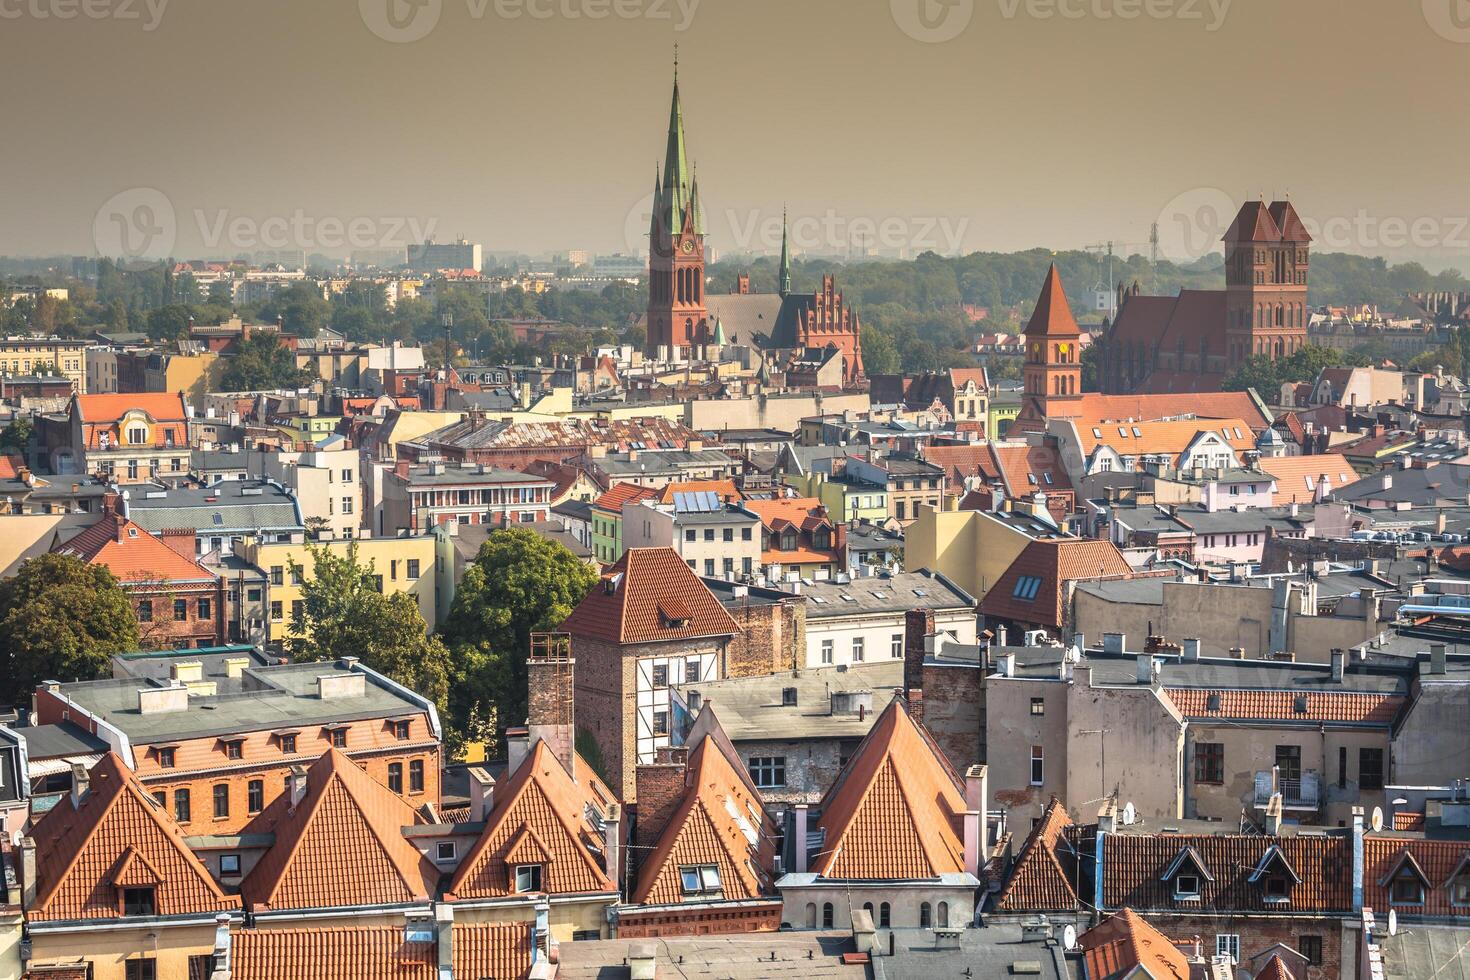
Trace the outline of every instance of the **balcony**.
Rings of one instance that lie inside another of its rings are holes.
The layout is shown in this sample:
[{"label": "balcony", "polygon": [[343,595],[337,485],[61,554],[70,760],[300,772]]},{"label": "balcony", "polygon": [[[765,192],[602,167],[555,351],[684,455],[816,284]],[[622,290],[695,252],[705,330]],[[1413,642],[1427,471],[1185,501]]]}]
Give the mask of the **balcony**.
[{"label": "balcony", "polygon": [[1302,774],[1300,778],[1293,779],[1280,776],[1278,769],[1256,771],[1254,781],[1254,808],[1263,809],[1268,805],[1273,794],[1279,792],[1282,797],[1282,805],[1284,810],[1319,810],[1321,805],[1321,779],[1318,773],[1311,771]]}]

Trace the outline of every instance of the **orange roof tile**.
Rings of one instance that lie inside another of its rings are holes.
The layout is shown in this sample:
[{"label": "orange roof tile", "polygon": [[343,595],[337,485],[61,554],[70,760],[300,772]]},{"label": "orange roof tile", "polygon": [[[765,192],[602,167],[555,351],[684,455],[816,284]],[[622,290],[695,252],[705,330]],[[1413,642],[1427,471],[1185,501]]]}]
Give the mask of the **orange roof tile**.
[{"label": "orange roof tile", "polygon": [[978,477],[985,481],[998,478],[1001,472],[988,443],[976,445],[927,445],[920,451],[924,460],[944,469],[950,490],[956,492],[962,489],[964,480],[970,477]]},{"label": "orange roof tile", "polygon": [[1022,848],[996,906],[1000,911],[1056,911],[1075,910],[1078,906],[1078,897],[1074,886],[1076,863],[1067,851],[1058,849],[1058,842],[1072,823],[1064,805],[1053,797]]},{"label": "orange roof tile", "polygon": [[[723,606],[672,548],[632,548],[604,572],[601,584],[594,587],[559,628],[563,631],[622,644],[736,634],[741,630]],[[682,599],[690,614],[686,620],[669,620],[659,612],[659,601],[672,598]]]},{"label": "orange roof tile", "polygon": [[1279,955],[1273,954],[1256,975],[1254,980],[1295,980],[1294,975]]},{"label": "orange roof tile", "polygon": [[831,523],[825,513],[825,509],[820,500],[810,497],[794,497],[746,501],[744,506],[757,515],[768,530],[788,524],[799,528],[804,527],[807,520],[815,516],[824,521]]},{"label": "orange roof tile", "polygon": [[[1189,960],[1182,951],[1153,926],[1130,909],[1126,908],[1102,921],[1079,937],[1079,945],[1083,948],[1088,977],[1094,980],[1109,980],[1116,977],[1146,976],[1155,980],[1188,980],[1191,974]],[[1135,973],[1141,967],[1143,973]]]},{"label": "orange roof tile", "polygon": [[59,554],[76,556],[92,565],[105,565],[123,583],[136,582],[155,583],[213,581],[217,576],[207,568],[175,551],[135,522],[108,511],[99,521],[54,549]]},{"label": "orange roof tile", "polygon": [[88,791],[77,808],[65,797],[37,822],[31,833],[37,844],[37,895],[26,916],[33,920],[80,919],[114,919],[120,917],[119,880],[124,884],[156,883],[155,903],[160,915],[206,914],[240,909],[239,899],[225,894],[186,843],[178,825],[150,796],[117,754],[109,752],[91,770]]},{"label": "orange roof tile", "polygon": [[1084,457],[1090,457],[1099,446],[1108,446],[1120,455],[1140,456],[1145,454],[1179,456],[1206,431],[1219,436],[1238,454],[1255,449],[1255,436],[1248,424],[1239,418],[1211,419],[1195,419],[1188,420],[1099,423],[1086,425],[1078,424],[1077,432],[1080,449]]},{"label": "orange roof tile", "polygon": [[713,864],[718,868],[724,900],[742,900],[759,897],[770,892],[775,854],[775,824],[766,813],[760,796],[752,793],[713,737],[705,736],[689,758],[690,785],[640,871],[632,901],[641,904],[672,904],[683,900],[680,866]]},{"label": "orange roof tile", "polygon": [[1055,450],[1045,446],[1033,446],[1023,443],[996,442],[990,446],[1008,493],[1013,497],[1028,496],[1038,492],[1071,491],[1072,483],[1059,455]]},{"label": "orange roof tile", "polygon": [[[232,932],[231,966],[233,980],[437,980],[437,945],[433,942],[407,942],[401,925],[353,925],[291,929],[239,929]],[[453,974],[457,977],[493,977],[497,980],[518,980],[527,976],[532,963],[533,922],[454,923],[451,932]]]},{"label": "orange roof tile", "polygon": [[415,810],[337,749],[330,749],[309,768],[305,795],[298,805],[290,807],[290,793],[283,793],[245,829],[249,833],[274,832],[276,840],[241,885],[241,893],[247,903],[261,909],[292,909],[331,906],[366,906],[425,901],[435,896],[439,874],[433,864],[402,835],[402,827],[423,822]]},{"label": "orange roof tile", "polygon": [[632,483],[620,482],[614,484],[593,501],[593,507],[621,514],[624,504],[654,498],[657,491]]},{"label": "orange roof tile", "polygon": [[1334,491],[1356,482],[1360,477],[1344,456],[1339,453],[1309,456],[1285,456],[1259,459],[1258,468],[1269,474],[1275,480],[1274,504],[1279,506],[1291,503],[1313,503],[1318,482],[1324,475],[1328,478],[1329,489]]},{"label": "orange roof tile", "polygon": [[[1236,911],[1345,912],[1351,908],[1352,857],[1350,840],[1346,835],[1275,837],[1260,835],[1218,834],[1116,834],[1103,835],[1103,902],[1107,909],[1130,907],[1147,912],[1187,908],[1194,912]],[[1248,880],[1267,851],[1275,846],[1299,878],[1284,906],[1267,901],[1263,883]],[[1192,849],[1203,864],[1199,899],[1182,902],[1173,899],[1173,882],[1163,879],[1166,872],[1186,847]]]},{"label": "orange roof tile", "polygon": [[[1390,725],[1406,699],[1399,695],[1361,692],[1327,692],[1292,690],[1272,690],[1190,689],[1166,688],[1166,693],[1181,714],[1190,719],[1219,719],[1341,723]],[[1210,697],[1220,698],[1219,710],[1210,710]],[[1300,699],[1304,704],[1304,711],[1296,710]]]},{"label": "orange roof tile", "polygon": [[0,479],[17,479],[19,475],[19,470],[24,467],[24,458],[17,454],[5,454],[0,456]]},{"label": "orange roof tile", "polygon": [[587,810],[589,804],[602,814],[614,799],[612,792],[598,780],[584,760],[577,758],[577,782],[570,776],[545,741],[538,741],[521,765],[494,794],[494,806],[482,832],[459,867],[447,889],[457,900],[515,895],[513,866],[519,857],[535,861],[537,848],[547,855],[542,871],[542,889],[551,894],[595,893],[616,891],[601,862],[602,837],[588,821]]},{"label": "orange roof tile", "polygon": [[[1057,538],[1033,540],[1000,576],[981,602],[980,611],[986,615],[1022,622],[1058,626],[1062,621],[1066,582],[1109,576],[1126,576],[1133,570],[1116,546],[1107,540]],[[1040,581],[1022,583],[1022,578]]]},{"label": "orange roof tile", "polygon": [[1131,419],[1153,421],[1191,416],[1204,419],[1242,419],[1255,431],[1267,427],[1268,421],[1259,405],[1249,392],[1190,392],[1186,393],[1118,394],[1083,393],[1067,411],[1079,428]]},{"label": "orange roof tile", "polygon": [[143,412],[155,421],[187,421],[188,413],[183,397],[180,393],[129,393],[125,394],[82,394],[75,396],[82,421],[89,423],[100,423],[115,422],[128,412],[135,409]]},{"label": "orange roof tile", "polygon": [[[1449,886],[1451,879],[1470,880],[1470,842],[1462,840],[1433,840],[1370,834],[1364,839],[1364,903],[1385,915],[1390,907],[1397,907],[1399,915],[1465,917],[1465,908],[1451,905]],[[1388,878],[1409,861],[1426,880],[1423,905],[1407,906],[1391,902]]]},{"label": "orange roof tile", "polygon": [[963,817],[967,807],[957,778],[926,732],[911,719],[901,699],[895,698],[881,715],[824,798],[818,826],[825,831],[824,851],[813,862],[810,870],[830,879],[917,879],[964,872]]},{"label": "orange roof tile", "polygon": [[1023,332],[1028,337],[1075,337],[1081,333],[1070,308],[1056,265],[1052,263],[1049,269],[1032,315]]}]

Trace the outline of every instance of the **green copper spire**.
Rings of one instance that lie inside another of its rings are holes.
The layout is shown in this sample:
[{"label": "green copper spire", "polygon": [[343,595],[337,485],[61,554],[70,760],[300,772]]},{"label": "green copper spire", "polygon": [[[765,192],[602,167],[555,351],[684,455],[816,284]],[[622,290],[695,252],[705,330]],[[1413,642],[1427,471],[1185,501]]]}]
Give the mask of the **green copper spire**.
[{"label": "green copper spire", "polygon": [[694,233],[702,236],[704,231],[703,209],[699,199],[697,179],[697,167],[695,165],[691,182],[690,197],[690,207],[693,213],[693,225]]},{"label": "green copper spire", "polygon": [[790,293],[792,289],[791,267],[787,228],[787,215],[783,207],[783,224],[778,286],[778,292],[780,296],[784,297]]},{"label": "green copper spire", "polygon": [[682,109],[677,76],[677,51],[663,178],[666,197],[663,203],[662,215],[668,222],[668,229],[673,235],[681,231],[685,209],[690,203],[692,179],[687,157]]},{"label": "green copper spire", "polygon": [[712,343],[717,346],[723,346],[727,344],[726,336],[723,327],[722,320],[716,316]]}]

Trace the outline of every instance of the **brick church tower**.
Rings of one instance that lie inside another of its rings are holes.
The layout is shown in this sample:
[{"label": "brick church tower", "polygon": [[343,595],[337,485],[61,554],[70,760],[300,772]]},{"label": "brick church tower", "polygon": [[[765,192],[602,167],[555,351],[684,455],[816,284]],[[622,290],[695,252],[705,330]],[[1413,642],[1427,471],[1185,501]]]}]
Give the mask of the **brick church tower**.
[{"label": "brick church tower", "polygon": [[663,171],[656,174],[650,232],[649,285],[646,350],[649,357],[689,356],[698,352],[691,350],[713,342],[705,302],[705,252],[703,215],[698,196],[697,180],[688,162],[676,65]]},{"label": "brick church tower", "polygon": [[1051,418],[1073,417],[1078,413],[1081,397],[1080,329],[1073,316],[1056,267],[1052,264],[1032,315],[1024,331],[1026,350],[1023,374],[1025,401],[1033,402],[1039,415]]},{"label": "brick church tower", "polygon": [[1268,205],[1262,199],[1244,204],[1225,234],[1227,364],[1232,371],[1252,355],[1263,354],[1275,359],[1289,355],[1307,343],[1307,289],[1310,237],[1290,201],[1276,201]]}]

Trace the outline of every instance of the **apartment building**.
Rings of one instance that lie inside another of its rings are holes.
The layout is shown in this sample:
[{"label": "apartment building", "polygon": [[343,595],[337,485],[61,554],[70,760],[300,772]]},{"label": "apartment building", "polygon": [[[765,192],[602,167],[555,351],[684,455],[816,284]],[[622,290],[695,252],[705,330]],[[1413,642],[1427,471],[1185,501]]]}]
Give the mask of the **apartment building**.
[{"label": "apartment building", "polygon": [[394,469],[383,475],[383,501],[378,534],[423,533],[435,526],[452,520],[462,524],[492,524],[529,523],[548,520],[554,483],[548,479],[484,464],[450,465],[438,462],[416,467],[401,459]]},{"label": "apartment building", "polygon": [[0,338],[0,370],[13,375],[27,375],[43,373],[53,373],[68,379],[76,393],[88,392],[85,359],[89,341],[81,339],[66,339],[55,337],[9,336]]},{"label": "apartment building", "polygon": [[904,657],[906,612],[916,609],[931,610],[936,629],[963,645],[977,642],[977,618],[975,600],[941,575],[925,570],[852,578],[845,575],[803,586],[802,595],[807,602],[805,667],[810,668],[843,665],[856,667],[886,660],[901,661]]},{"label": "apartment building", "polygon": [[189,408],[179,393],[73,395],[63,423],[64,434],[47,425],[43,444],[50,457],[51,471],[58,474],[101,474],[120,484],[136,484],[151,481],[178,483],[187,477],[190,461]]},{"label": "apartment building", "polygon": [[738,501],[728,501],[715,491],[690,491],[673,494],[671,503],[660,503],[661,497],[625,503],[621,525],[625,548],[670,547],[697,573],[705,577],[750,578],[761,570],[761,520],[756,513]]}]

